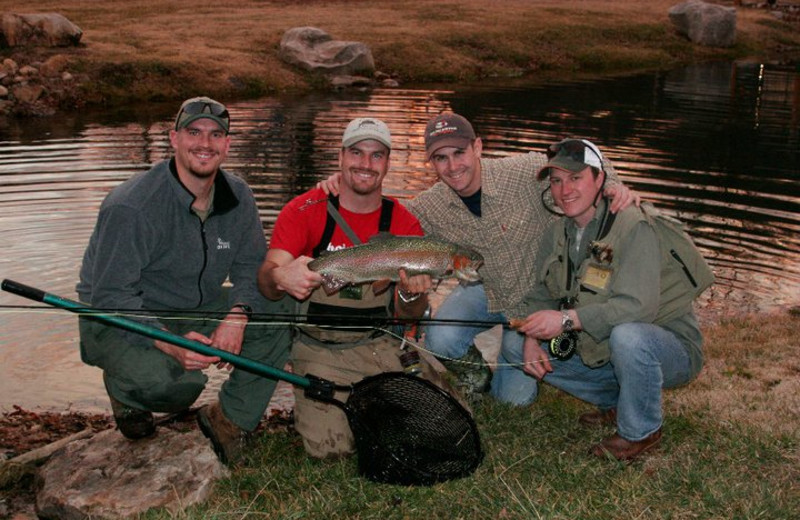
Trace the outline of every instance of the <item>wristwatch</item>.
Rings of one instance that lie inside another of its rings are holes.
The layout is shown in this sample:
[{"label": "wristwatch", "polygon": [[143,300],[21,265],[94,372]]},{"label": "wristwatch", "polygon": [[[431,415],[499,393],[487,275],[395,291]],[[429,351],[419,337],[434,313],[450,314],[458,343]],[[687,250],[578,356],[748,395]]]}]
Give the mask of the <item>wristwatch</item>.
[{"label": "wristwatch", "polygon": [[237,304],[232,308],[237,308],[241,309],[242,313],[247,317],[248,321],[252,318],[253,310],[249,305],[243,304]]},{"label": "wristwatch", "polygon": [[562,320],[561,324],[564,332],[568,332],[572,331],[574,326],[574,322],[570,316],[567,310],[562,310]]}]

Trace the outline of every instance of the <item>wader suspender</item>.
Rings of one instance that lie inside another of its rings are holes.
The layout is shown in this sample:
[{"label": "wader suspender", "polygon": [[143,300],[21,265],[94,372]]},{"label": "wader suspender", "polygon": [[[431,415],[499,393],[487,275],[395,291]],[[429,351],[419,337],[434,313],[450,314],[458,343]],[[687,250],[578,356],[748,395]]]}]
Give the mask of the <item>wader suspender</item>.
[{"label": "wader suspender", "polygon": [[[329,244],[337,223],[354,245],[360,245],[362,243],[350,226],[346,222],[338,211],[339,201],[338,197],[329,197],[327,207],[327,217],[325,226],[322,237],[318,245],[314,248],[312,256],[316,259],[325,250]],[[382,201],[378,232],[388,232],[390,228],[394,203],[392,200],[384,197]]]}]

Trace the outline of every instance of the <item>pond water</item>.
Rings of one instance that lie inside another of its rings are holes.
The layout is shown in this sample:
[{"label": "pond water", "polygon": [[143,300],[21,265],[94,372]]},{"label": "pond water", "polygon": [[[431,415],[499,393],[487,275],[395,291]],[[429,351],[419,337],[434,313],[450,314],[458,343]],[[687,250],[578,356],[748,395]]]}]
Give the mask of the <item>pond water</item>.
[{"label": "pond water", "polygon": [[[718,281],[699,303],[704,316],[711,319],[723,313],[766,311],[800,304],[800,73],[797,68],[777,68],[755,63],[718,63],[634,76],[534,86],[430,87],[264,99],[230,104],[235,138],[226,168],[246,178],[255,192],[267,235],[282,204],[337,169],[337,154],[343,129],[351,118],[368,115],[384,119],[393,131],[392,169],[385,183],[386,193],[407,199],[437,180],[424,161],[422,136],[426,120],[447,108],[469,117],[484,142],[485,156],[499,156],[542,149],[565,136],[581,136],[595,141],[615,164],[623,180],[642,195],[684,221],[714,268]],[[146,104],[107,111],[89,111],[43,119],[0,122],[0,278],[12,279],[72,299],[81,259],[102,199],[112,187],[170,154],[168,132],[176,106]],[[81,365],[77,351],[77,319],[64,311],[27,307],[34,304],[2,291],[0,295],[0,408],[96,410],[108,408],[99,370]]]}]

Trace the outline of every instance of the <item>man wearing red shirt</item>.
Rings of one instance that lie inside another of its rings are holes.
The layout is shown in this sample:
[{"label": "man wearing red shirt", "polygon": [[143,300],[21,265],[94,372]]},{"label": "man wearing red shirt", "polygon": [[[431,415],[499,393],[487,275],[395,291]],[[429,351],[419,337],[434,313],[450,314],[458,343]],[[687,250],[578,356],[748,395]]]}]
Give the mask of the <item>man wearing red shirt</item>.
[{"label": "man wearing red shirt", "polygon": [[[390,130],[382,121],[372,118],[361,118],[351,121],[344,133],[340,152],[341,184],[339,196],[329,199],[322,189],[315,188],[295,198],[286,205],[278,216],[265,260],[259,271],[258,281],[261,292],[269,299],[278,300],[288,294],[297,301],[301,312],[310,316],[310,321],[325,314],[388,317],[394,301],[397,315],[418,318],[428,306],[419,277],[406,278],[402,273],[400,288],[375,292],[369,285],[348,286],[330,296],[319,290],[323,276],[308,269],[307,264],[322,251],[331,251],[354,246],[354,242],[331,215],[336,209],[360,242],[365,243],[380,231],[395,235],[422,235],[423,231],[417,219],[395,199],[382,196],[382,182],[388,171],[391,146]],[[368,376],[388,371],[402,371],[400,341],[382,330],[364,327],[310,326],[300,327],[292,349],[293,372],[301,375],[310,374],[341,384],[354,383]],[[344,456],[354,452],[354,441],[344,413],[337,407],[305,397],[303,389],[295,389],[295,428],[302,436],[306,452],[317,458]],[[434,371],[423,361],[423,377],[435,379]],[[335,396],[344,401],[348,395],[340,393]]]}]

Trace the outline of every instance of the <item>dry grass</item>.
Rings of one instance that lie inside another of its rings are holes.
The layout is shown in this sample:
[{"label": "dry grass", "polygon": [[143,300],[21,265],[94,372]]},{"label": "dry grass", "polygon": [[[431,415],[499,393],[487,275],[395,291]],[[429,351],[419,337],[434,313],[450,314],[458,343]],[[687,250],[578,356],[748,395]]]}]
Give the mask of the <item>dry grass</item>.
[{"label": "dry grass", "polygon": [[700,377],[687,388],[674,392],[670,401],[674,414],[687,412],[705,414],[723,424],[742,426],[769,436],[785,436],[800,439],[800,361],[797,357],[798,338],[800,334],[800,317],[791,313],[782,312],[775,314],[723,319],[720,324],[704,327],[706,363]]},{"label": "dry grass", "polygon": [[[790,25],[776,22],[763,9],[740,9],[738,16],[739,43],[731,50],[709,49],[691,45],[673,31],[666,12],[677,0],[565,0],[557,3],[546,0],[505,0],[496,3],[483,0],[272,0],[246,0],[234,2],[125,0],[88,2],[81,0],[39,0],[23,12],[60,12],[83,29],[82,48],[58,52],[71,52],[77,68],[90,80],[86,95],[104,101],[128,98],[155,100],[179,98],[200,90],[229,99],[304,89],[316,83],[299,71],[282,63],[276,56],[281,36],[287,29],[298,26],[317,26],[327,31],[336,39],[362,41],[371,47],[379,70],[396,75],[403,81],[469,81],[489,77],[544,77],[549,74],[611,72],[668,66],[715,57],[730,58],[753,54],[766,56],[778,50],[800,49],[800,36],[793,34]],[[0,11],[21,12],[18,1],[0,0]]]}]

